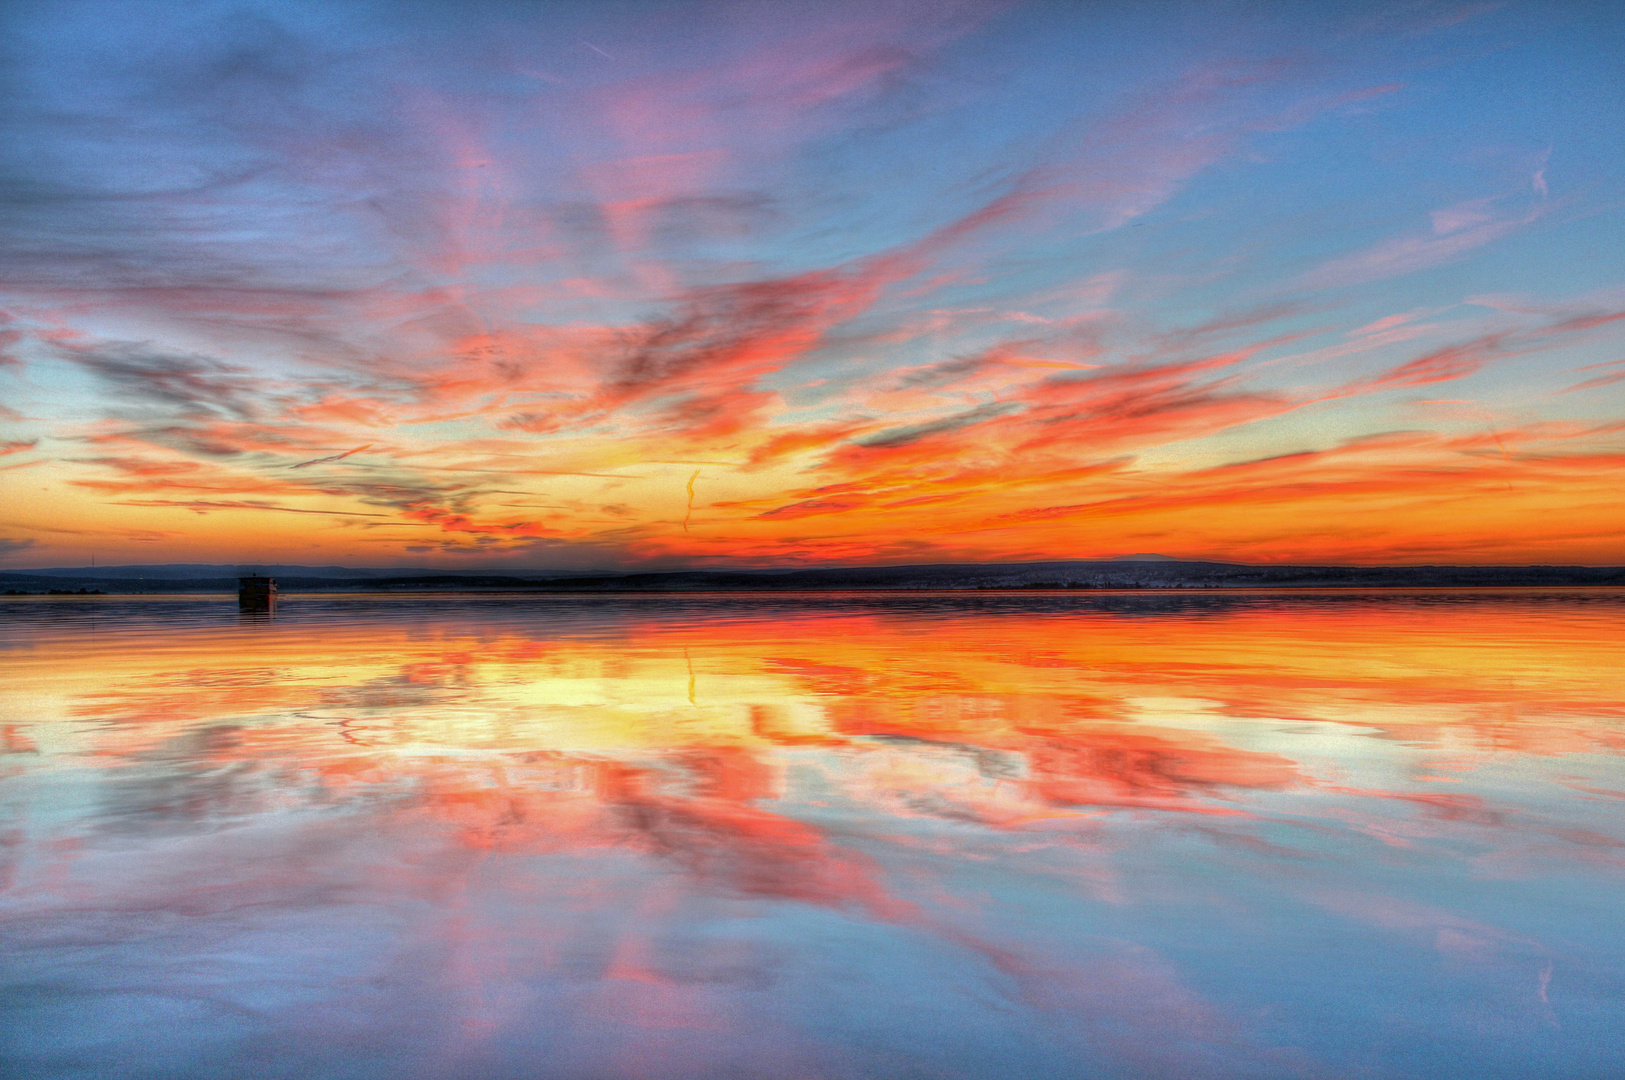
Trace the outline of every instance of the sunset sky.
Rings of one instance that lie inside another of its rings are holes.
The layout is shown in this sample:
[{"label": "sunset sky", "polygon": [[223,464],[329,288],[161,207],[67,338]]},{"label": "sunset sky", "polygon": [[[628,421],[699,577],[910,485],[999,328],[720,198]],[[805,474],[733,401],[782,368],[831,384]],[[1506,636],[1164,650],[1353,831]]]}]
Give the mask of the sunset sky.
[{"label": "sunset sky", "polygon": [[364,2],[142,4],[12,0],[0,13],[0,552],[6,567],[189,561],[553,569],[1101,558],[1139,552],[1257,562],[1625,563],[1625,5],[1609,3],[856,3]]}]

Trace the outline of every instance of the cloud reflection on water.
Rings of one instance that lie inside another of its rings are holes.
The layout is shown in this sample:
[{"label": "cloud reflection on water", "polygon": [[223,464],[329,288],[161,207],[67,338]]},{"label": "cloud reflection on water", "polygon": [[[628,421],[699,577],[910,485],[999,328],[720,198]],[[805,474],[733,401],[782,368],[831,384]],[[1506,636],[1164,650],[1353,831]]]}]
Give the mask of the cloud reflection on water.
[{"label": "cloud reflection on water", "polygon": [[23,1022],[4,1055],[35,1075],[230,1075],[251,1063],[261,1075],[585,1076],[1520,1075],[1558,1063],[1567,1075],[1597,1075],[1625,976],[1625,922],[1598,901],[1625,872],[1619,753],[1625,746],[1624,604],[1601,593],[1205,599],[978,597],[291,599],[275,620],[240,624],[216,601],[19,602],[7,608],[4,767],[3,1008]]}]

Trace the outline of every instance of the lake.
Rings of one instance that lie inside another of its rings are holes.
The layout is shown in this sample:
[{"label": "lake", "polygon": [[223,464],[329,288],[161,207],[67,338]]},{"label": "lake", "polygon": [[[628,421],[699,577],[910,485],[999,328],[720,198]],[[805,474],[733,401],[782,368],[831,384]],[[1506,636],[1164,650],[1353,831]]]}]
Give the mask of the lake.
[{"label": "lake", "polygon": [[0,1073],[18,1077],[575,1078],[1597,1078],[1621,1076],[1625,1027],[1625,594],[1603,590],[1357,593],[284,596],[275,618],[241,615],[226,597],[5,598],[0,607]]}]

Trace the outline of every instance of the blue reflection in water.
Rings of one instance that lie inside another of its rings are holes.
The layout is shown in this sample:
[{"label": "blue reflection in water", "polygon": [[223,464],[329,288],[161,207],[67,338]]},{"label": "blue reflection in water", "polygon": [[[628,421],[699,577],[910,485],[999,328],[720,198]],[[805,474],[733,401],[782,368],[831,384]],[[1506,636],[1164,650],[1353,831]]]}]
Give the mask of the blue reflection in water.
[{"label": "blue reflection in water", "polygon": [[0,828],[0,1071],[27,1077],[1617,1077],[1625,1019],[1625,768],[1625,598],[1602,590],[1489,594],[1029,594],[287,597],[274,619],[240,617],[229,597],[13,599],[0,605]]}]

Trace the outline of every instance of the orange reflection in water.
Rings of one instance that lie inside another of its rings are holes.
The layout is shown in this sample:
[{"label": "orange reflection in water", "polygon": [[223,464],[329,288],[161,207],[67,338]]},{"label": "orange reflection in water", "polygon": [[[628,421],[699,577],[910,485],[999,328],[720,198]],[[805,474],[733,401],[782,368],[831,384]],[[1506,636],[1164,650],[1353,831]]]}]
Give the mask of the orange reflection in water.
[{"label": "orange reflection in water", "polygon": [[[309,753],[311,768],[408,767],[435,750],[548,752],[592,760],[655,751],[678,760],[727,748],[725,773],[700,782],[692,797],[770,798],[769,763],[776,749],[801,746],[876,747],[908,740],[1019,756],[1000,791],[1046,804],[1188,806],[1233,788],[1275,787],[1305,780],[1279,749],[1242,749],[1213,734],[1227,719],[1338,723],[1468,756],[1499,751],[1550,754],[1621,747],[1620,729],[1597,721],[1625,717],[1625,673],[1619,665],[1625,618],[1617,606],[1554,615],[1548,607],[1501,603],[1482,611],[1368,606],[1262,609],[1200,617],[1133,618],[1094,613],[1016,617],[775,612],[764,618],[664,619],[624,613],[607,631],[570,625],[557,637],[546,613],[493,626],[461,611],[432,621],[300,621],[174,630],[151,642],[65,637],[13,655],[7,695],[19,717],[43,697],[56,716],[99,720],[89,752],[112,757],[140,753],[207,722],[236,721],[221,755]],[[266,716],[307,721],[302,725],[255,723]]]},{"label": "orange reflection in water", "polygon": [[[1337,1051],[1269,1037],[1213,992],[1225,973],[1191,976],[1149,912],[1200,908],[1226,926],[1262,874],[1273,898],[1370,934],[1420,934],[1430,954],[1490,970],[1534,957],[1550,984],[1555,946],[1458,910],[1380,896],[1365,875],[1397,858],[1444,860],[1486,880],[1531,878],[1558,864],[1617,874],[1625,842],[1596,808],[1617,809],[1616,757],[1625,746],[1625,605],[1602,598],[1527,596],[1472,602],[1353,599],[1138,611],[1056,602],[850,602],[737,599],[674,609],[659,602],[540,599],[489,609],[459,601],[290,601],[275,622],[142,626],[139,612],[90,632],[44,620],[10,644],[0,708],[11,775],[36,784],[9,851],[9,909],[32,917],[130,905],[220,913],[250,903],[285,912],[319,895],[392,913],[396,944],[354,964],[396,966],[409,939],[457,1025],[436,1036],[441,1071],[475,1067],[546,1019],[564,1064],[609,1075],[834,1074],[814,972],[858,971],[866,946],[831,944],[841,962],[807,955],[808,939],[835,941],[850,930],[716,931],[727,920],[818,910],[877,929],[895,953],[924,938],[957,959],[930,989],[898,988],[925,1025],[945,1024],[978,979],[1015,1014],[1066,1016],[1070,1033],[1028,1053],[1084,1054],[1124,1073],[1192,1069],[1314,1075]],[[1223,854],[1198,877],[1225,903],[1182,885],[1191,837]],[[1515,1014],[1545,1031],[1550,995],[1529,996],[1524,973]],[[1255,1007],[1281,1004],[1254,986]]]}]

